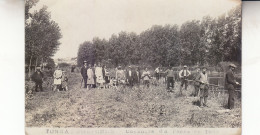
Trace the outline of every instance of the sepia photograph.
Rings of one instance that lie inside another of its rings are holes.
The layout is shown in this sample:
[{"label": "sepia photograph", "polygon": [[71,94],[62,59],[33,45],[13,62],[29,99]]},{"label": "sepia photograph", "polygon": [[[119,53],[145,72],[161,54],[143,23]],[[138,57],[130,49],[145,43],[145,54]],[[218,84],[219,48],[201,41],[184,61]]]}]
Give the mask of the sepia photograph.
[{"label": "sepia photograph", "polygon": [[[241,114],[242,76],[242,44],[241,40],[242,20],[241,14],[242,4],[241,0],[111,0],[25,0],[25,125],[29,133],[30,128],[153,128],[232,128],[241,130],[242,122]],[[46,130],[44,133],[48,134],[52,130]]]}]

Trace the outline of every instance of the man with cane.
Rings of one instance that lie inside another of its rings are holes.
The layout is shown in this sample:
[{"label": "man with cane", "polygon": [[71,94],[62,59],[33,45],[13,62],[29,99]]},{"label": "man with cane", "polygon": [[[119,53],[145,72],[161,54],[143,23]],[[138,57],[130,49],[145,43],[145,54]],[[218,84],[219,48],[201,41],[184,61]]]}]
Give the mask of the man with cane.
[{"label": "man with cane", "polygon": [[200,83],[200,89],[199,87],[200,93],[199,91],[200,101],[200,107],[204,107],[202,106],[208,107],[207,103],[208,93],[209,86],[208,83],[208,74],[206,72],[207,68],[206,70],[206,67],[203,67],[202,72],[201,71],[200,75],[198,79]]},{"label": "man with cane", "polygon": [[83,78],[82,78],[81,82],[81,86],[79,87],[82,87],[82,83],[84,80],[84,88],[87,88],[87,78],[88,80],[87,73],[87,69],[88,69],[87,65],[87,61],[84,61],[83,64],[84,64],[82,68],[81,69],[81,74]]},{"label": "man with cane", "polygon": [[236,67],[236,65],[232,64],[229,65],[229,70],[226,74],[225,79],[225,83],[228,90],[229,95],[228,100],[228,107],[229,109],[233,109],[234,108],[235,100],[235,86],[237,85],[241,85],[237,82],[236,82],[234,74],[234,71]]}]

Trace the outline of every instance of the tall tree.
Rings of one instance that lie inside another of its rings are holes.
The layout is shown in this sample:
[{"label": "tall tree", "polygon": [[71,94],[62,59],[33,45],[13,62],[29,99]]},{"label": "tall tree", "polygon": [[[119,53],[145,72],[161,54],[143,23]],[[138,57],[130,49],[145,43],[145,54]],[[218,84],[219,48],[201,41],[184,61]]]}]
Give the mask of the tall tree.
[{"label": "tall tree", "polygon": [[51,17],[50,12],[47,11],[47,7],[46,6],[42,7],[39,11],[35,11],[32,13],[29,12],[29,9],[37,3],[37,0],[32,0],[34,1],[26,1],[26,13],[25,11],[26,16],[25,35],[25,63],[31,66],[33,60],[34,61],[36,66],[41,64],[49,58],[53,56],[57,50],[60,44],[59,40],[62,36],[58,25],[55,21],[51,20]]}]

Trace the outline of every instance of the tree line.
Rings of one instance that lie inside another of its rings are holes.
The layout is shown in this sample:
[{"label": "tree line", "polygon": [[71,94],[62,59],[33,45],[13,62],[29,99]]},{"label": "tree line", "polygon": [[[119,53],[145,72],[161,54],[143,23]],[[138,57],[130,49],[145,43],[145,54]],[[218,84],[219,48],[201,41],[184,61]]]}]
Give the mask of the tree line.
[{"label": "tree line", "polygon": [[62,36],[60,29],[58,25],[55,21],[51,20],[51,13],[47,11],[47,6],[43,6],[41,9],[30,12],[30,9],[36,5],[39,0],[25,0],[25,63],[28,69],[29,69],[29,74],[32,67],[33,66],[43,66],[44,63],[52,67],[55,66],[54,61],[51,57],[56,53],[60,44],[59,40]]},{"label": "tree line", "polygon": [[91,65],[98,62],[106,63],[110,63],[115,66],[132,64],[137,65],[147,65],[156,66],[160,65],[165,66],[195,65],[216,65],[220,62],[229,61],[236,62],[241,64],[241,4],[228,12],[216,18],[213,18],[209,16],[204,16],[202,20],[193,20],[185,22],[181,26],[168,24],[163,26],[159,25],[155,25],[139,34],[132,32],[127,32],[123,31],[117,34],[113,34],[108,40],[96,37],[91,41],[86,41],[79,45],[77,58],[78,66],[81,66],[84,60],[88,61]]}]

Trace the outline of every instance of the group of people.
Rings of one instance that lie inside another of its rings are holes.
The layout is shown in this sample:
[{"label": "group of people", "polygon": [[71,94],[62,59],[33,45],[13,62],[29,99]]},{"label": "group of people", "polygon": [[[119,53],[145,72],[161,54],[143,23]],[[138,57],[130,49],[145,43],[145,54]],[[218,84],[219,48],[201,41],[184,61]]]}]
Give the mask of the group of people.
[{"label": "group of people", "polygon": [[[209,107],[207,103],[207,101],[209,94],[209,81],[206,67],[202,67],[202,71],[200,71],[200,68],[198,68],[195,76],[194,77],[194,96],[199,96],[200,98],[200,107]],[[227,72],[225,76],[225,84],[228,91],[229,96],[228,99],[228,109],[233,109],[235,104],[235,89],[237,85],[241,85],[236,81],[235,77],[234,72],[236,68],[236,65],[232,64],[229,65],[229,69]]]},{"label": "group of people", "polygon": [[129,86],[130,87],[132,87],[136,85],[139,86],[141,81],[142,80],[143,80],[143,84],[148,88],[149,88],[150,84],[149,80],[151,79],[151,74],[148,69],[149,68],[145,68],[145,69],[142,74],[138,65],[136,68],[131,66],[127,66],[129,67],[125,70],[124,71],[120,65],[116,70],[116,78],[115,76],[116,85],[123,85],[125,84]]},{"label": "group of people", "polygon": [[101,88],[105,87],[104,84],[104,83],[108,82],[107,74],[105,69],[106,69],[105,67],[101,67],[100,63],[97,64],[99,65],[96,65],[92,66],[92,65],[87,63],[87,61],[84,61],[83,66],[81,69],[81,73],[82,77],[83,77],[82,82],[84,81],[84,88],[91,89],[89,88],[94,88],[96,87]]},{"label": "group of people", "polygon": [[151,79],[151,75],[147,68],[146,69],[141,75],[141,73],[139,67],[134,68],[134,67],[129,66],[126,70],[123,70],[121,66],[118,66],[115,73],[115,77],[112,77],[106,66],[101,66],[101,65],[99,62],[98,65],[91,66],[93,65],[87,63],[87,61],[84,61],[83,63],[83,67],[81,68],[82,82],[84,82],[84,88],[90,89],[91,88],[100,88],[115,87],[123,85],[124,86],[126,85],[130,87],[137,85],[139,86],[141,78],[142,79],[143,79],[146,87],[149,87],[149,79]]},{"label": "group of people", "polygon": [[[81,68],[82,82],[84,82],[84,88],[90,89],[95,87],[100,88],[105,88],[110,86],[114,86],[116,87],[121,85],[126,87],[126,85],[130,87],[136,86],[140,86],[141,80],[142,80],[144,87],[150,88],[150,81],[153,77],[147,67],[141,74],[140,68],[138,66],[136,67],[129,66],[126,70],[123,70],[121,66],[118,66],[115,73],[115,77],[111,77],[109,72],[106,66],[101,66],[101,64],[96,65],[92,66],[91,64],[87,64],[87,61],[84,61],[83,67]],[[187,90],[188,85],[188,81],[193,81],[194,90],[192,95],[200,97],[200,107],[209,107],[207,101],[209,94],[209,82],[208,75],[206,67],[197,68],[196,73],[192,76],[195,77],[191,80],[187,79],[191,74],[186,65],[180,70],[178,74],[180,81],[180,86],[179,90],[181,95],[183,87]],[[240,85],[235,78],[234,72],[237,67],[233,64],[229,64],[229,70],[225,76],[225,84],[229,94],[228,101],[228,108],[233,110],[235,101],[235,91],[236,85]],[[53,75],[53,82],[54,90],[68,90],[67,81],[68,83],[68,77],[66,76],[66,72],[62,70],[57,66],[55,71]],[[158,72],[164,73],[166,81],[166,89],[170,91],[174,90],[174,85],[176,80],[175,73],[173,67],[171,67],[164,72],[158,68],[155,69],[155,73],[154,78],[158,80],[161,78]],[[35,73],[30,77],[35,83],[35,90],[37,93],[39,88],[41,92],[43,90],[42,86],[44,75],[38,66]]]},{"label": "group of people", "polygon": [[[53,79],[53,88],[52,86],[53,91],[68,90],[68,78],[66,74],[66,71],[63,70],[58,67],[60,66],[57,66],[55,72],[54,70]],[[31,79],[31,80],[35,82],[35,90],[36,92],[43,91],[43,87],[42,87],[44,76],[43,72],[41,71],[41,67],[36,67],[36,71],[32,74]]]}]

